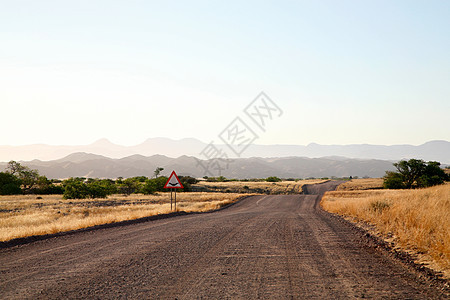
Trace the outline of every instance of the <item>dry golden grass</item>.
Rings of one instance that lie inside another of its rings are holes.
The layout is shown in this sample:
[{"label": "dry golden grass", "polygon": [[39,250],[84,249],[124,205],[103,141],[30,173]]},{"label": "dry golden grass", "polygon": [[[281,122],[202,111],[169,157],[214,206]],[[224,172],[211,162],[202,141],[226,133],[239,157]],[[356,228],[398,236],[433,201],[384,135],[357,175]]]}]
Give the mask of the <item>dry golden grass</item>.
[{"label": "dry golden grass", "polygon": [[366,179],[353,179],[342,184],[338,186],[337,191],[359,190],[378,189],[384,188],[383,187],[383,179],[381,178],[368,178]]},{"label": "dry golden grass", "polygon": [[323,198],[322,205],[325,210],[348,217],[354,221],[363,221],[375,226],[379,234],[389,241],[394,243],[399,247],[411,253],[417,254],[419,263],[424,263],[436,270],[442,271],[446,278],[450,278],[450,184],[423,189],[411,190],[383,190],[361,191],[341,191],[327,192]]},{"label": "dry golden grass", "polygon": [[208,191],[219,191],[223,192],[225,191],[237,193],[259,193],[282,194],[290,194],[301,193],[302,191],[301,187],[305,184],[312,184],[324,182],[327,180],[315,179],[310,180],[287,181],[275,182],[269,182],[261,181],[262,182],[245,181],[214,182],[201,181],[192,187],[197,188],[204,189]]},{"label": "dry golden grass", "polygon": [[[77,199],[65,200],[59,195],[44,195],[41,200],[34,196],[0,196],[0,241],[7,241],[11,239],[36,235],[49,234],[83,228],[103,224],[135,219],[154,215],[170,213],[170,193],[163,193],[156,195],[132,195],[127,197],[119,195],[114,195],[104,199]],[[177,193],[177,211],[196,212],[203,212],[217,209],[227,204],[237,201],[243,195],[232,193]]]}]

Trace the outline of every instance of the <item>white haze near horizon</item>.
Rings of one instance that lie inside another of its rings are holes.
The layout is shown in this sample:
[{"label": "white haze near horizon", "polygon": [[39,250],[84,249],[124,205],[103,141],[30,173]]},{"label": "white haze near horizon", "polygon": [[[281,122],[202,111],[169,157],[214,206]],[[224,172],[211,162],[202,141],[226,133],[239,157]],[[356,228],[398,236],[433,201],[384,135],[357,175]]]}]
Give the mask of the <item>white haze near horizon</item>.
[{"label": "white haze near horizon", "polygon": [[220,142],[217,136],[263,90],[283,109],[283,115],[268,124],[266,132],[258,132],[257,144],[279,144],[306,145],[312,142],[323,144],[408,144],[419,145],[431,140],[450,140],[450,129],[447,122],[450,109],[450,1],[266,1],[228,1],[224,2],[184,1],[0,1],[0,65],[1,145],[25,145],[39,143],[57,145],[87,145],[103,137],[122,145],[136,145],[151,137],[163,136],[175,139],[194,137],[205,142]]}]

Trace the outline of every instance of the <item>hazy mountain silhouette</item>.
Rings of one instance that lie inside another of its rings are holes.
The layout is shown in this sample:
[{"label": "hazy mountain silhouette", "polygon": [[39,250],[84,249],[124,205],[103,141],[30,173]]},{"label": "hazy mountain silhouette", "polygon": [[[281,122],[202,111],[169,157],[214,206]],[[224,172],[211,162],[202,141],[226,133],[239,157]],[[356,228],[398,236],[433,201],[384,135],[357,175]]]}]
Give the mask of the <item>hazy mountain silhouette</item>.
[{"label": "hazy mountain silhouette", "polygon": [[[77,152],[85,152],[113,158],[120,158],[135,155],[151,156],[158,154],[165,155],[169,157],[179,157],[183,155],[192,156],[205,159],[200,153],[208,144],[193,138],[174,140],[166,138],[151,138],[140,144],[133,146],[123,146],[112,143],[105,138],[88,145],[72,146],[33,145],[19,146],[0,146],[0,161],[6,162],[10,160],[31,160],[36,159],[48,161],[60,159]],[[401,160],[399,159],[419,158],[428,161],[432,160],[450,164],[450,141],[431,141],[418,146],[408,145],[394,145],[390,146],[361,144],[347,145],[321,145],[313,143],[306,146],[300,145],[250,145],[241,157],[247,158],[254,157],[289,157],[294,156],[315,158],[337,156],[360,159]],[[232,158],[232,153],[225,144],[216,146],[224,151]]]},{"label": "hazy mountain silhouette", "polygon": [[[90,153],[74,153],[59,160],[45,161],[35,160],[21,163],[33,169],[38,169],[42,175],[52,178],[85,177],[104,178],[143,176],[151,177],[157,167],[164,167],[163,175],[169,175],[172,170],[176,170],[179,175],[189,175],[195,177],[202,177],[206,175],[218,177],[219,173],[214,164],[210,164],[209,173],[204,169],[211,161],[200,160],[191,156],[181,156],[176,159],[161,155],[146,156],[140,155],[134,155],[118,159],[114,159]],[[263,178],[271,176],[276,176],[284,178],[290,178],[359,176],[380,177],[384,175],[385,171],[393,169],[392,162],[384,160],[371,160],[351,159],[340,157],[308,158],[302,157],[285,157],[283,158],[248,158],[230,159],[228,164],[221,164],[222,168],[220,175],[230,178]],[[0,169],[4,169],[7,163],[0,163]]]}]

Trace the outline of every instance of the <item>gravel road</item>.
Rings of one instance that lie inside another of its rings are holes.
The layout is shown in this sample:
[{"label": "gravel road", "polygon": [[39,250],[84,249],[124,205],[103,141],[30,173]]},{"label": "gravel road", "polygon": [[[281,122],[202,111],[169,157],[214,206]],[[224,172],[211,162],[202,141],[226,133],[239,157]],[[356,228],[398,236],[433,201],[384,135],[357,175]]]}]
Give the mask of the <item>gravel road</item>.
[{"label": "gravel road", "polygon": [[241,201],[229,208],[212,213],[188,215],[125,226],[78,233],[44,240],[0,250],[0,293],[2,299],[75,299],[257,299],[337,299],[360,298],[432,299],[447,298],[416,272],[378,248],[371,246],[359,231],[352,226],[322,211],[318,206],[321,194],[336,187],[338,182],[327,183],[306,187],[306,195],[254,196]]}]

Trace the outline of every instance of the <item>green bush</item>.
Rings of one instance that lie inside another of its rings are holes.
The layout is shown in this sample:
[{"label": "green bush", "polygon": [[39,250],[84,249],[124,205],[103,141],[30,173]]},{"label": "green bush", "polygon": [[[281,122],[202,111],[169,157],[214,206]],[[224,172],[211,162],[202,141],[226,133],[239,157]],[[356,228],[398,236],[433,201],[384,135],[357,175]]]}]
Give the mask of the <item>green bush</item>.
[{"label": "green bush", "polygon": [[227,178],[223,176],[215,177],[209,177],[205,176],[204,178],[205,178],[207,182],[227,182],[228,180]]},{"label": "green bush", "polygon": [[115,193],[117,190],[112,180],[106,179],[98,180],[100,179],[89,179],[85,180],[82,178],[71,178],[66,180],[62,182],[64,190],[63,198],[68,199],[74,199],[97,198],[105,198],[109,195]]},{"label": "green bush", "polygon": [[129,195],[133,193],[139,192],[142,184],[138,178],[128,178],[120,181],[122,182],[119,184],[118,184],[117,188],[119,192],[125,195]]},{"label": "green bush", "polygon": [[281,180],[281,179],[275,176],[271,176],[265,179],[267,180],[265,181],[270,182],[280,182]]},{"label": "green bush", "polygon": [[87,194],[89,198],[106,198],[108,195],[108,190],[106,186],[99,181],[92,181],[94,182],[89,182],[86,186],[87,190]]},{"label": "green bush", "polygon": [[147,180],[141,189],[141,192],[145,194],[153,194],[157,192],[161,192],[165,190],[164,187],[165,183],[167,182],[168,178],[164,176],[161,176],[156,178],[148,179]]},{"label": "green bush", "polygon": [[63,196],[64,199],[84,199],[88,197],[89,193],[87,185],[80,179],[76,178],[71,178],[64,181],[63,182],[64,191]]}]

